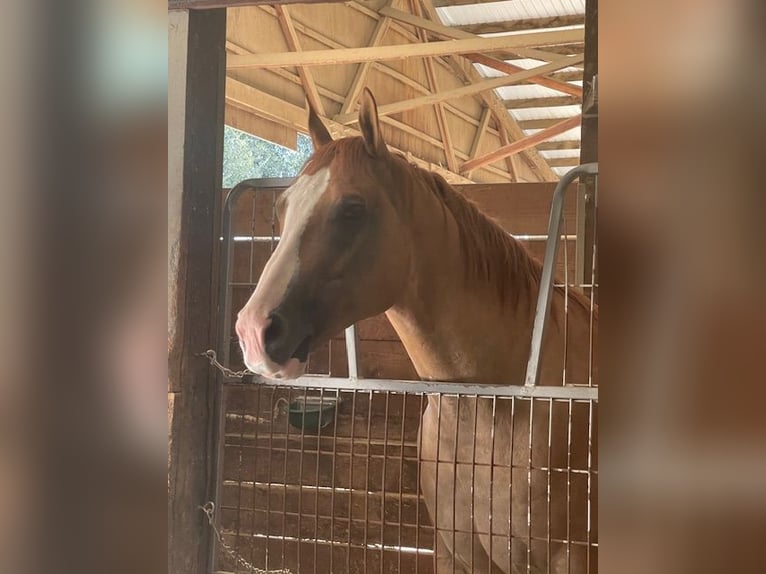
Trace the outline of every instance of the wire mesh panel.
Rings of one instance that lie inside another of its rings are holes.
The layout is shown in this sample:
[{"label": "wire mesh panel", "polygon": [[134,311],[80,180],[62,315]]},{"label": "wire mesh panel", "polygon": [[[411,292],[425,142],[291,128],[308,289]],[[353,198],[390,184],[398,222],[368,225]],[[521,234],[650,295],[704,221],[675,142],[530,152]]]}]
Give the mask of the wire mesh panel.
[{"label": "wire mesh panel", "polygon": [[[425,383],[396,379],[414,379],[412,366],[390,325],[376,318],[363,323],[361,333],[374,333],[364,350],[359,379],[347,379],[346,340],[336,338],[309,356],[308,376],[288,385],[260,379],[247,385],[223,376],[216,519],[222,538],[214,568],[216,572],[288,571],[293,573],[570,572],[597,572],[597,493],[598,489],[597,396],[590,363],[584,377],[569,366],[567,355],[575,345],[591,345],[596,289],[589,285],[576,311],[590,313],[590,324],[585,333],[570,329],[570,298],[553,299],[553,316],[560,312],[565,334],[561,362],[562,387],[537,387],[527,372],[527,386],[481,386],[456,383]],[[232,326],[235,313],[245,304],[279,239],[274,206],[287,181],[259,185],[228,204],[223,236],[229,247],[222,272],[220,352],[226,365],[242,367]],[[564,277],[555,289],[568,293],[574,282],[566,224],[562,253],[552,252]],[[371,380],[375,376],[393,380]]]},{"label": "wire mesh panel", "polygon": [[[565,572],[567,561],[595,572],[597,542],[596,529],[597,460],[595,438],[596,403],[588,401],[507,397],[485,397],[345,389],[313,389],[258,384],[228,386],[219,520],[226,541],[237,553],[260,568],[304,573],[323,572],[437,572],[434,549],[438,543],[454,548],[470,571],[485,572],[488,558],[510,573],[511,559],[518,572],[546,571],[550,562],[552,572]],[[437,435],[418,438],[422,415],[430,408],[442,422]],[[230,557],[222,554],[218,571],[242,572]],[[306,396],[318,409],[304,413],[300,408]],[[431,497],[439,502],[431,509],[426,502]]]}]

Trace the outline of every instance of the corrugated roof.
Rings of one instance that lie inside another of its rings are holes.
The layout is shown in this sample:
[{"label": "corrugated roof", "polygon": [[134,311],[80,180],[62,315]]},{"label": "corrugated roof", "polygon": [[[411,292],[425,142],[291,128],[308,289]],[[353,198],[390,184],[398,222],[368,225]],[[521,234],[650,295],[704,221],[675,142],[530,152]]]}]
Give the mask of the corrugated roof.
[{"label": "corrugated roof", "polygon": [[501,2],[444,7],[436,8],[439,16],[444,24],[452,26],[478,23],[572,15],[585,14],[585,0],[509,0]]},{"label": "corrugated roof", "polygon": [[[437,8],[437,12],[443,24],[450,26],[464,26],[508,22],[509,28],[517,21],[578,15],[585,15],[585,0],[507,0],[507,1],[444,7]],[[518,122],[537,120],[561,120],[581,114],[581,105],[561,105],[562,92],[532,83],[502,87],[495,90],[499,98],[504,101],[523,100],[540,100],[523,102],[525,107],[509,105],[509,114]],[[569,67],[556,72],[572,85],[582,87],[582,79],[577,77],[577,72],[581,72],[581,68]],[[580,153],[579,149],[540,151],[545,159],[577,157]],[[529,69],[544,65],[544,61],[526,58],[517,58],[504,61],[520,68]],[[581,140],[579,127],[549,139],[549,142]],[[499,77],[506,74],[493,68],[479,64],[473,64],[482,77]],[[493,25],[491,32],[478,34],[485,37],[519,33],[510,29],[506,33]],[[581,28],[581,25],[558,26],[544,29],[564,29]],[[552,169],[560,175],[571,168],[557,166]],[[537,133],[540,129],[525,129],[526,136]],[[546,105],[545,98],[552,98],[550,105]],[[530,32],[530,28],[526,26],[524,32]]]}]

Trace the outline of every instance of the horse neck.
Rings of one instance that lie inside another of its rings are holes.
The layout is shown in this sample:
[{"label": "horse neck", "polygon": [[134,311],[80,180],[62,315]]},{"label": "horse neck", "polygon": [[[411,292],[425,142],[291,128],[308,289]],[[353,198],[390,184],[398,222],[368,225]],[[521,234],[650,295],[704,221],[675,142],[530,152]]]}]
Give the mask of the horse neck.
[{"label": "horse neck", "polygon": [[399,335],[419,375],[422,379],[491,383],[522,381],[528,357],[534,308],[535,291],[520,290],[517,297],[502,299],[496,289],[488,285],[479,285],[468,280],[465,249],[461,246],[459,224],[448,208],[430,190],[417,190],[412,192],[412,202],[409,219],[412,241],[410,278],[404,295],[386,314]]}]

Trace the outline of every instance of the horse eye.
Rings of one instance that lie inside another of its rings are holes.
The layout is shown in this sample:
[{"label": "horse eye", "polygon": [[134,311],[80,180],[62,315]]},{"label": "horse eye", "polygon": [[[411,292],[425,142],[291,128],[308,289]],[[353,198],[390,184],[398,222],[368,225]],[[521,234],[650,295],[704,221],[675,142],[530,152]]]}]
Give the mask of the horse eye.
[{"label": "horse eye", "polygon": [[366,212],[366,206],[360,202],[346,202],[340,206],[339,215],[343,220],[354,221],[362,218]]}]

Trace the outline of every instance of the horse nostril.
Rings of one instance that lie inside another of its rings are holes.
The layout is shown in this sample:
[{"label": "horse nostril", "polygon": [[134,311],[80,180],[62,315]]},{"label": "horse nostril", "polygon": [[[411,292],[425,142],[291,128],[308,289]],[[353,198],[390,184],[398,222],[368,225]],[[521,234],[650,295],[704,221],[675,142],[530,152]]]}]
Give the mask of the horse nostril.
[{"label": "horse nostril", "polygon": [[267,352],[275,346],[279,344],[282,339],[286,335],[287,327],[285,319],[280,315],[276,313],[272,313],[269,317],[270,323],[264,333],[264,345]]}]

